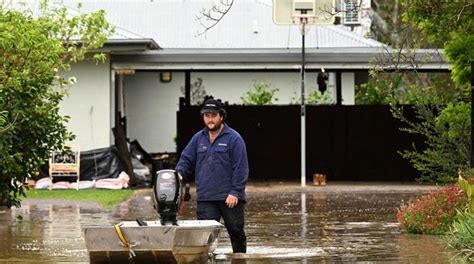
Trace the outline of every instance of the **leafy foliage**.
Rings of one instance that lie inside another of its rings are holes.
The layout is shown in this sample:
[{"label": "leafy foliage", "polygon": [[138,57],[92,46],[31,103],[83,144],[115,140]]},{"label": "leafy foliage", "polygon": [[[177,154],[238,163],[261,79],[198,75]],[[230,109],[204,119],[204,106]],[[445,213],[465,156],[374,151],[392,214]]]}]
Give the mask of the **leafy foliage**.
[{"label": "leafy foliage", "polygon": [[[471,214],[474,214],[474,178],[471,178],[469,179],[473,182],[470,182],[461,176],[463,175],[459,175],[458,182],[458,184],[466,194],[468,201],[469,204],[468,209]],[[472,169],[471,171],[471,177],[472,175]]]},{"label": "leafy foliage", "polygon": [[474,263],[474,214],[466,212],[459,212],[456,220],[450,230],[444,238],[450,248],[455,250],[455,256],[461,257],[463,259],[468,263]]},{"label": "leafy foliage", "polygon": [[0,114],[0,133],[3,133],[5,122],[6,124],[6,116],[7,112],[5,111],[1,111]]},{"label": "leafy foliage", "polygon": [[367,83],[356,87],[355,92],[355,103],[365,105],[390,104],[408,104],[415,105],[438,104],[445,104],[463,99],[469,97],[469,90],[464,87],[455,87],[450,79],[450,75],[446,73],[439,73],[397,72],[391,73],[371,71],[370,78]]},{"label": "leafy foliage", "polygon": [[402,5],[405,10],[403,16],[404,22],[408,22],[420,29],[423,34],[427,36],[431,48],[444,48],[447,57],[453,62],[452,73],[452,78],[457,85],[465,85],[469,83],[470,69],[470,62],[474,61],[474,21],[472,18],[474,14],[474,10],[472,1],[444,1],[431,0],[427,1],[403,1]]},{"label": "leafy foliage", "polygon": [[[448,58],[452,60],[453,64],[452,69],[451,67],[453,80],[457,83],[461,85],[469,83],[471,73],[471,69],[470,64],[474,59],[474,32],[471,32],[470,35],[465,35],[454,33],[453,38],[445,48],[445,52]],[[471,23],[470,27],[474,29],[474,24],[471,18]]]},{"label": "leafy foliage", "polygon": [[309,92],[308,96],[306,98],[306,103],[315,105],[318,104],[326,104],[324,105],[334,104],[334,103],[331,97],[331,93],[330,90],[328,90],[323,93],[316,89],[311,89]]},{"label": "leafy foliage", "polygon": [[455,220],[457,210],[462,210],[466,207],[467,201],[465,194],[462,191],[457,185],[452,185],[436,191],[433,191],[407,204],[400,207],[397,213],[397,219],[401,227],[410,233],[421,234],[443,234],[447,232]]},{"label": "leafy foliage", "polygon": [[435,105],[426,105],[418,106],[417,111],[417,118],[419,122],[408,120],[402,115],[402,108],[393,106],[392,110],[394,115],[403,121],[408,126],[401,129],[411,134],[420,134],[426,137],[425,143],[427,147],[423,150],[420,150],[415,146],[410,150],[401,151],[402,156],[410,161],[416,169],[422,173],[419,181],[433,183],[453,183],[457,178],[458,170],[467,171],[470,167],[469,163],[471,119],[470,112],[471,103],[458,102],[460,103],[449,103],[446,107]]},{"label": "leafy foliage", "polygon": [[[330,90],[326,90],[323,94],[318,89],[314,88],[311,88],[305,97],[305,104],[312,105],[328,105],[335,104],[334,100],[332,99],[332,95]],[[298,96],[295,91],[293,97],[290,98],[290,104],[300,104],[301,102],[301,96]]]},{"label": "leafy foliage", "polygon": [[267,81],[262,81],[258,82],[254,82],[254,88],[248,91],[241,97],[241,101],[243,105],[266,105],[271,104],[275,101],[278,101],[278,98],[275,98],[275,93],[280,89],[273,88],[271,83]]},{"label": "leafy foliage", "polygon": [[366,83],[356,87],[355,92],[355,103],[361,105],[369,105],[390,104],[396,97],[396,93],[400,85],[401,75],[397,75],[394,79],[380,78],[372,78]]},{"label": "leafy foliage", "polygon": [[[405,124],[401,129],[409,133],[421,135],[425,140],[424,146],[415,146],[410,150],[401,151],[402,156],[410,161],[421,173],[420,181],[434,183],[451,183],[456,180],[458,170],[467,170],[469,166],[470,134],[470,104],[462,101],[469,96],[469,91],[463,86],[455,86],[446,74],[439,74],[432,76],[426,74],[401,72],[389,73],[374,73],[367,84],[360,87],[356,90],[356,104],[391,104],[393,116],[399,119]],[[416,113],[416,120],[408,120],[403,114],[403,109],[407,107],[400,104],[412,104]]]},{"label": "leafy foliage", "polygon": [[[84,59],[89,50],[100,47],[113,29],[105,20],[103,11],[75,16],[70,16],[65,8],[50,6],[47,2],[43,2],[38,12],[33,17],[33,11],[26,8],[22,10],[8,9],[0,5],[0,52],[0,108],[6,127],[0,134],[0,202],[6,202],[7,206],[20,206],[20,196],[24,195],[27,187],[23,185],[47,158],[52,149],[61,149],[64,142],[73,138],[72,134],[66,130],[66,123],[70,117],[59,115],[59,104],[66,93],[68,85],[75,80],[66,80],[58,75],[58,72],[70,70],[70,64]],[[103,54],[96,54],[94,58],[101,61],[105,58]]]},{"label": "leafy foliage", "polygon": [[[391,26],[397,29],[397,38],[390,38],[396,42],[390,44],[394,47],[407,49],[426,48],[440,48],[444,49],[446,57],[452,62],[451,77],[453,84],[448,83],[443,80],[427,83],[421,78],[413,84],[407,84],[406,79],[410,75],[400,69],[394,74],[403,74],[403,82],[395,95],[396,100],[392,100],[394,115],[402,120],[407,126],[404,130],[413,133],[418,134],[426,138],[426,148],[414,146],[412,151],[403,151],[403,156],[411,161],[415,168],[422,172],[421,181],[445,183],[455,181],[458,170],[467,171],[468,165],[470,142],[470,116],[469,112],[470,104],[465,102],[470,99],[469,92],[469,79],[471,67],[471,63],[474,59],[474,19],[473,21],[474,4],[468,1],[444,1],[429,0],[425,1],[400,1],[401,5],[397,3],[392,6],[396,10],[402,9],[401,15],[403,22]],[[378,102],[387,95],[387,91],[393,91],[390,87],[391,82],[387,85],[378,80],[377,85],[385,86],[385,89],[368,89],[373,93],[361,99],[369,98],[369,102]],[[396,103],[405,103],[414,104],[418,120],[414,121],[405,119]],[[406,57],[401,51],[400,56],[393,59],[392,63],[402,60],[410,60],[410,56]],[[373,84],[371,88],[380,87]],[[396,11],[396,21],[398,21],[398,16]]]}]

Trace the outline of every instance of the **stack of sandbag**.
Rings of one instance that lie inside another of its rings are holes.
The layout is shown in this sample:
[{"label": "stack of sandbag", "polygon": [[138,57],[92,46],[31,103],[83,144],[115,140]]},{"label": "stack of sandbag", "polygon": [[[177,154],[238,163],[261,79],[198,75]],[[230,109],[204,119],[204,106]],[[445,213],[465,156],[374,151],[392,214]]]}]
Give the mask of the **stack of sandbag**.
[{"label": "stack of sandbag", "polygon": [[47,189],[51,186],[52,182],[51,184],[51,180],[48,176],[48,178],[42,178],[37,181],[36,182],[35,187],[33,188],[38,189]]},{"label": "stack of sandbag", "polygon": [[34,187],[36,189],[49,189],[51,185],[51,189],[90,189],[95,188],[95,180],[91,181],[79,181],[79,183],[75,182],[60,181],[52,184],[51,180],[48,176],[47,178],[42,178],[37,181]]},{"label": "stack of sandbag", "polygon": [[117,189],[128,188],[128,184],[130,179],[129,175],[123,171],[122,171],[119,176],[118,178],[110,178],[97,180],[95,184],[95,188],[100,189]]},{"label": "stack of sandbag", "polygon": [[69,182],[65,181],[60,181],[58,182],[54,183],[53,182],[52,189],[71,189],[71,184]]},{"label": "stack of sandbag", "polygon": [[95,188],[95,180],[88,180],[84,181],[79,181],[79,183],[75,182],[70,183],[70,188],[73,189],[83,190],[84,189],[91,189]]},{"label": "stack of sandbag", "polygon": [[75,189],[79,190],[84,189],[91,189],[95,188],[100,189],[117,189],[128,188],[130,178],[128,174],[122,171],[117,178],[109,178],[97,180],[88,180],[76,182],[71,183],[66,181],[61,181],[54,183],[52,183],[50,178],[48,177],[40,179],[37,181],[34,188],[37,189],[49,189],[51,185],[51,189]]}]

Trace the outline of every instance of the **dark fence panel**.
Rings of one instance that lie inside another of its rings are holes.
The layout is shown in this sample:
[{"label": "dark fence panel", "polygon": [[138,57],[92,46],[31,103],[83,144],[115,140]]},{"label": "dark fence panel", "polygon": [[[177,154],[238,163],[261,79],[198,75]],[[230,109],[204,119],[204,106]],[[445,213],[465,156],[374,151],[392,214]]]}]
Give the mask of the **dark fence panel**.
[{"label": "dark fence panel", "polygon": [[[313,173],[323,173],[328,175],[328,180],[383,181],[412,181],[418,174],[410,165],[408,161],[401,158],[397,151],[409,148],[413,142],[422,144],[422,138],[414,136],[399,130],[400,122],[392,117],[388,106],[307,106],[306,127],[306,164],[307,180],[311,181]],[[292,180],[299,180],[301,164],[300,157],[300,107],[296,105],[288,106],[227,106],[228,117],[227,123],[241,134],[246,142],[250,166],[250,178],[254,179],[275,180],[283,179]],[[178,125],[177,141],[178,155],[186,145],[192,135],[203,127],[202,119],[199,114],[200,108],[195,106],[182,107],[177,115]]]},{"label": "dark fence panel", "polygon": [[[418,172],[404,159],[399,155],[398,151],[411,148],[413,141],[421,147],[423,140],[420,136],[416,136],[400,131],[401,122],[393,117],[388,106],[309,106],[307,110],[307,170],[308,174],[316,172],[327,174],[333,180],[380,181],[412,181],[418,176]],[[407,116],[411,119],[413,118],[413,111],[406,111]]]}]

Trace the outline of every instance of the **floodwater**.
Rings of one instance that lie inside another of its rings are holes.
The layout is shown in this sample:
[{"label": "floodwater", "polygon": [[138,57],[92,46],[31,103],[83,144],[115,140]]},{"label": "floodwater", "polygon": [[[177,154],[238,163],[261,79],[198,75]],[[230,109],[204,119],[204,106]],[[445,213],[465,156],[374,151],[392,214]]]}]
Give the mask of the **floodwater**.
[{"label": "floodwater", "polygon": [[[357,191],[326,191],[320,187],[316,190],[311,188],[298,191],[283,191],[255,190],[249,193],[246,208],[246,230],[248,238],[248,255],[231,255],[230,243],[226,231],[222,232],[213,262],[218,263],[283,263],[350,262],[397,262],[450,263],[450,256],[445,251],[444,244],[438,236],[410,235],[402,233],[396,220],[396,207],[423,192],[419,190]],[[111,210],[105,210],[93,203],[77,203],[73,202],[26,200],[21,208],[9,209],[0,206],[0,263],[88,263],[89,259],[84,240],[83,227],[112,225],[121,221],[134,220],[138,217],[147,221],[158,220],[158,215],[153,207],[152,194],[150,189],[139,191],[135,197]],[[189,201],[184,206],[179,219],[194,219],[195,202]]]}]

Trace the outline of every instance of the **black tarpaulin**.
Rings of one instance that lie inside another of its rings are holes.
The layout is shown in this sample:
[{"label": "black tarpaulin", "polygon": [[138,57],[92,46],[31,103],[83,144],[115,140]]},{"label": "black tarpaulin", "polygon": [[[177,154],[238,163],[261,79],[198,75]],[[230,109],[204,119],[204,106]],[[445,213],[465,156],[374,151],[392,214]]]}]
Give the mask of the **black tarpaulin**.
[{"label": "black tarpaulin", "polygon": [[116,147],[112,146],[113,147],[105,148],[95,149],[87,151],[82,151],[80,158],[80,180],[96,180],[108,178],[117,178],[122,171],[123,171],[125,167],[121,160],[120,160],[118,151]]},{"label": "black tarpaulin", "polygon": [[[97,180],[109,178],[118,178],[119,174],[125,170],[125,165],[121,158],[117,147],[111,146],[112,147],[96,149],[85,151],[81,151],[80,156],[80,180]],[[151,183],[152,166],[153,160],[151,155],[144,150],[136,140],[128,145],[133,166],[134,176],[138,185],[147,186]],[[47,163],[40,168],[40,177],[49,177],[48,165]],[[61,181],[74,181],[77,179],[70,177],[54,176],[54,182]]]}]

